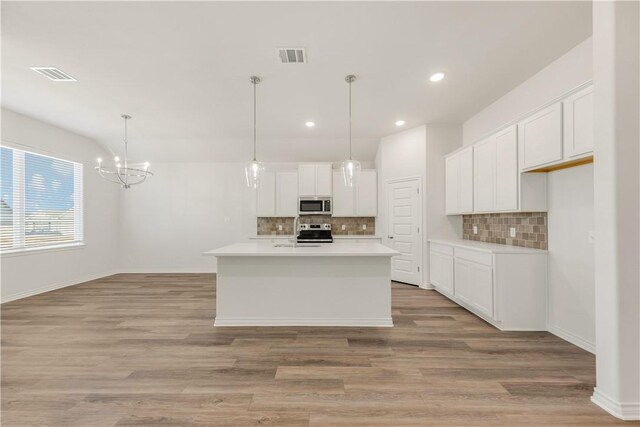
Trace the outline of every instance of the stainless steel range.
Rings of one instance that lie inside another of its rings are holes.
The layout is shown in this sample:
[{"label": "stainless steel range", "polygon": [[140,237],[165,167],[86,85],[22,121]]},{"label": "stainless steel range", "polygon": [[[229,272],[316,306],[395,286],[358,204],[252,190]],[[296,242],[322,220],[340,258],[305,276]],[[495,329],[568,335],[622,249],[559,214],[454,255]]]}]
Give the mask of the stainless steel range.
[{"label": "stainless steel range", "polygon": [[299,233],[297,237],[297,243],[332,243],[333,241],[331,230],[331,224],[326,223],[324,224],[299,224]]}]

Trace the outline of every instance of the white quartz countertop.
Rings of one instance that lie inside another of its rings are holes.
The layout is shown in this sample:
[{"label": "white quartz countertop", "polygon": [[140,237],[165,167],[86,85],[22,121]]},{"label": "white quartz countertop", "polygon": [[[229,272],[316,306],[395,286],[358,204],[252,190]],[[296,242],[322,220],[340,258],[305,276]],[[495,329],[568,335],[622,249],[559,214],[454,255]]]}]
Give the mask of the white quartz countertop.
[{"label": "white quartz countertop", "polygon": [[492,253],[534,253],[543,254],[549,252],[546,250],[538,249],[498,244],[487,243],[483,242],[459,239],[429,239],[430,243],[440,244],[455,247],[468,249]]},{"label": "white quartz countertop", "polygon": [[[371,235],[332,235],[333,239],[381,239],[381,236]],[[248,238],[251,240],[278,239],[289,239],[292,237],[289,235],[255,235]]]},{"label": "white quartz countertop", "polygon": [[362,256],[381,257],[392,257],[400,253],[381,244],[373,242],[333,244],[320,244],[316,246],[280,247],[256,242],[254,243],[239,243],[208,251],[203,253],[203,255],[210,255],[218,257],[253,257],[257,256],[276,257],[278,256],[283,257],[293,256],[300,257],[340,257],[349,256],[358,257]]}]

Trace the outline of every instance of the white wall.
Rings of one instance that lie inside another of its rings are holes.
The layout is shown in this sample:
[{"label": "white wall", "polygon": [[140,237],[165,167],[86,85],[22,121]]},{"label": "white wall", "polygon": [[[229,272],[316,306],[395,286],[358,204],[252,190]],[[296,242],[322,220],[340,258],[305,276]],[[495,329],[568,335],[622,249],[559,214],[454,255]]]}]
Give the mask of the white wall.
[{"label": "white wall", "polygon": [[[563,338],[592,351],[594,347],[595,325],[594,315],[595,309],[593,268],[594,248],[587,240],[587,232],[593,230],[592,222],[594,213],[592,171],[590,166],[549,173],[548,201],[549,205],[549,261],[550,265],[549,282],[549,329]],[[474,143],[502,126],[519,118],[543,104],[561,96],[576,87],[592,79],[593,73],[592,39],[589,38],[471,118],[463,124],[463,139],[465,144]],[[576,204],[566,203],[576,197]],[[578,257],[571,254],[583,254]]]},{"label": "white wall", "polygon": [[2,145],[67,159],[84,164],[84,234],[85,246],[71,249],[40,251],[32,253],[6,254],[1,257],[1,286],[3,302],[112,274],[118,269],[117,248],[119,200],[118,196],[119,190],[118,186],[104,181],[93,170],[96,158],[108,154],[92,140],[6,109],[2,109]]},{"label": "white wall", "polygon": [[244,240],[256,232],[255,203],[254,193],[245,186],[244,163],[161,163],[153,165],[154,176],[143,185],[123,192],[121,201],[120,262],[122,272],[216,272],[216,257],[206,257],[201,254],[205,251]]},{"label": "white wall", "polygon": [[589,164],[569,169],[560,170],[548,174],[548,219],[549,251],[548,278],[551,285],[549,289],[549,327],[552,332],[563,337],[571,338],[572,342],[579,343],[591,352],[595,352],[595,312],[594,243],[589,241],[589,234],[594,232],[594,202],[593,165]]},{"label": "white wall", "polygon": [[430,125],[421,126],[384,137],[380,140],[375,162],[378,173],[378,200],[379,206],[376,227],[377,232],[388,245],[387,182],[394,179],[410,177],[419,177],[423,188],[422,207],[422,230],[426,230],[422,235],[422,277],[421,286],[428,287],[429,270],[427,240],[431,237],[458,237],[461,233],[461,218],[448,218],[444,213],[445,188],[444,183],[444,155],[460,147],[462,143],[461,125]]}]

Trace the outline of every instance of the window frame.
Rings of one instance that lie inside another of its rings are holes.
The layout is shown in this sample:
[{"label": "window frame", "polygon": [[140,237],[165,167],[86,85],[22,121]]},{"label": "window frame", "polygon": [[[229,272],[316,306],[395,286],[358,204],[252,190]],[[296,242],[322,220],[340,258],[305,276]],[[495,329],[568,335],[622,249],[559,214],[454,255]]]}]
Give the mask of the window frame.
[{"label": "window frame", "polygon": [[[84,164],[80,162],[12,146],[3,142],[2,147],[12,151],[13,185],[13,236],[14,246],[4,249],[0,248],[0,257],[21,255],[81,248],[85,247],[84,218]],[[74,207],[74,240],[70,242],[48,244],[36,246],[25,246],[26,228],[25,196],[26,188],[25,182],[26,178],[25,153],[31,155],[43,157],[64,162],[71,163],[73,167]],[[81,175],[77,179],[77,174]]]}]

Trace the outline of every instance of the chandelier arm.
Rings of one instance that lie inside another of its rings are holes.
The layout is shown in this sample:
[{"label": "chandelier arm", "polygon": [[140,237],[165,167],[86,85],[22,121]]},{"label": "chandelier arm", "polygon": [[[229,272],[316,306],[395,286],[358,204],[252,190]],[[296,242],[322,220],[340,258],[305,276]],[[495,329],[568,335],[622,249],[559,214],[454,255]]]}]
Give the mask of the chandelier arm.
[{"label": "chandelier arm", "polygon": [[102,178],[110,182],[118,184],[121,184],[121,182],[118,178],[116,173],[103,169],[99,167],[94,168],[96,169]]},{"label": "chandelier arm", "polygon": [[349,160],[352,160],[352,94],[351,89],[352,81],[353,80],[349,79],[349,131]]}]

